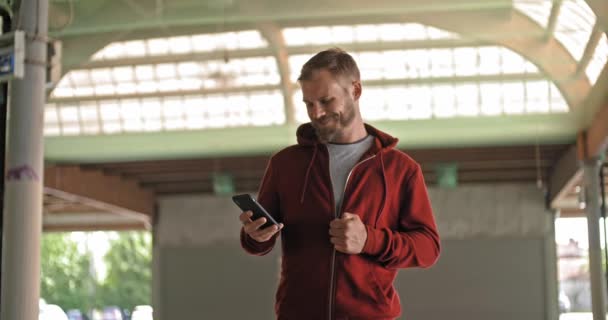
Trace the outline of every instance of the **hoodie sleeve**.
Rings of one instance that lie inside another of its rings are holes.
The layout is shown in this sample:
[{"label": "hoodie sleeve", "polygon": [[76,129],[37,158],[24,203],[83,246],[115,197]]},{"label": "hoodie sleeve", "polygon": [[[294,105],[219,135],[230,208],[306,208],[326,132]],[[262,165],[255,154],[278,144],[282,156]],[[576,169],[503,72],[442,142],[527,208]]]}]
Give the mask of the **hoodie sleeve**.
[{"label": "hoodie sleeve", "polygon": [[[260,186],[257,200],[267,211],[271,215],[278,221],[281,222],[280,216],[279,199],[277,188],[278,180],[275,170],[272,164],[272,158],[270,159]],[[240,239],[242,248],[249,254],[261,256],[267,254],[273,249],[276,239],[280,232],[277,232],[270,240],[263,242],[258,242],[245,233],[242,226],[240,233]]]},{"label": "hoodie sleeve", "polygon": [[435,263],[439,256],[440,250],[440,241],[433,215],[431,206],[426,187],[420,166],[416,164],[416,169],[402,188],[401,197],[401,209],[399,213],[399,230],[392,230],[388,228],[375,228],[367,225],[367,240],[362,252],[372,257],[387,268],[430,267]]}]

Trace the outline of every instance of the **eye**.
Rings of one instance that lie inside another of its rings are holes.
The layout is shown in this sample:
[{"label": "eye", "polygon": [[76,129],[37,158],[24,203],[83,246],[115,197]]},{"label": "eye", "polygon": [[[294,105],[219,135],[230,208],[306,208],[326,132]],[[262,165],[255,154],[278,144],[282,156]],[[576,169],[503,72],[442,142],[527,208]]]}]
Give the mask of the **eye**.
[{"label": "eye", "polygon": [[322,100],[321,99],[321,103],[325,105],[330,103],[333,99],[334,98],[326,98]]}]

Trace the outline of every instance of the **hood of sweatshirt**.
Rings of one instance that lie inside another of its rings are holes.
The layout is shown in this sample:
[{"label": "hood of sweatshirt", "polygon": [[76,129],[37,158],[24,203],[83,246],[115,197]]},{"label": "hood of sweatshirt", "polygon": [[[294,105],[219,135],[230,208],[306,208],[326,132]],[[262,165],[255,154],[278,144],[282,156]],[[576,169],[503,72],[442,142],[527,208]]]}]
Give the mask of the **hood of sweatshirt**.
[{"label": "hood of sweatshirt", "polygon": [[[398,139],[384,132],[383,132],[368,124],[364,124],[366,130],[368,134],[375,136],[375,142],[374,147],[369,150],[374,153],[378,152],[382,150],[386,150],[394,148],[398,144]],[[300,125],[296,132],[297,140],[298,145],[303,146],[316,146],[320,144],[314,128],[310,122]]]},{"label": "hood of sweatshirt", "polygon": [[[394,148],[397,145],[398,139],[386,133],[381,131],[370,125],[364,124],[367,133],[375,137],[374,143],[364,155],[364,157],[372,157],[377,156],[382,172],[384,191],[380,213],[382,212],[388,193],[386,179],[386,173],[383,153]],[[300,203],[304,202],[310,177],[311,170],[317,157],[317,155],[320,143],[317,136],[314,128],[310,122],[301,125],[296,132],[298,144],[301,146],[308,146],[314,148],[313,153],[306,172],[303,186],[300,197]]]}]

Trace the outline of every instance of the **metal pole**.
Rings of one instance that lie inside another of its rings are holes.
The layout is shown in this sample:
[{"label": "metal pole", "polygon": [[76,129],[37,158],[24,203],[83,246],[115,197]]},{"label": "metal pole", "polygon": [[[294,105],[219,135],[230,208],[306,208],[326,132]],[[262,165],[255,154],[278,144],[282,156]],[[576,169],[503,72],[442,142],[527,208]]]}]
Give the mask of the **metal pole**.
[{"label": "metal pole", "polygon": [[[0,172],[5,172],[6,142],[6,126],[8,107],[8,83],[5,82],[0,85],[0,157]],[[4,179],[0,179],[0,267],[2,264],[3,223],[4,219],[4,194],[5,188]],[[5,34],[11,31],[11,18],[9,13],[6,8],[0,6],[0,15],[2,18],[2,34]],[[2,272],[0,272],[0,288],[2,283]],[[0,311],[2,306],[0,303]]]},{"label": "metal pole", "polygon": [[604,168],[608,168],[608,163],[603,163],[600,167],[599,175],[600,179],[601,211],[601,216],[603,220],[604,247],[604,271],[607,283],[606,284],[608,288],[608,242],[606,214],[606,196],[605,185]]},{"label": "metal pole", "polygon": [[587,217],[589,244],[589,264],[591,289],[593,320],[606,320],[606,284],[602,267],[602,252],[600,238],[600,227],[599,223],[600,215],[600,181],[599,176],[600,164],[599,159],[595,158],[584,161],[584,176],[585,198]]},{"label": "metal pole", "polygon": [[43,130],[43,114],[45,98],[45,81],[47,53],[46,41],[48,25],[48,0],[24,0],[14,2],[21,7],[15,8],[15,29],[21,29],[27,33],[24,78],[13,80],[10,85],[9,118],[9,135],[8,139],[5,205],[5,225],[3,259],[3,272],[0,319],[5,320],[19,319],[28,320],[37,320],[39,311],[40,261],[40,246],[42,226]]}]

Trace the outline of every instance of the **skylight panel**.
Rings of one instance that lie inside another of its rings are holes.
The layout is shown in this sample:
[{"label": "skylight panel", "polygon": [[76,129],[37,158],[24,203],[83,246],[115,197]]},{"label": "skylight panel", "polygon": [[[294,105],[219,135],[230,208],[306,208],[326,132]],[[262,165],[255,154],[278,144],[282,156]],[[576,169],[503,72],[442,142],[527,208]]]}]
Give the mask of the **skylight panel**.
[{"label": "skylight panel", "polygon": [[45,106],[44,113],[44,119],[46,124],[55,124],[59,123],[59,118],[57,113],[57,109],[54,104],[48,104]]},{"label": "skylight panel", "polygon": [[525,101],[526,97],[525,90],[525,84],[522,82],[508,82],[502,84],[503,106],[505,114],[522,114],[526,111],[525,108]]},{"label": "skylight panel", "polygon": [[603,68],[608,61],[608,39],[605,33],[602,34],[599,42],[589,63],[589,64],[585,70],[588,78],[591,84],[595,84]]},{"label": "skylight panel", "polygon": [[448,39],[458,38],[456,34],[432,27],[416,23],[389,23],[385,24],[371,24],[326,26],[304,27],[286,28],[282,30],[287,46],[323,45],[338,44],[385,42],[429,40]]},{"label": "skylight panel", "polygon": [[544,29],[547,27],[550,14],[553,3],[553,0],[514,0],[514,5],[515,9],[521,12],[526,15],[540,25]]},{"label": "skylight panel", "polygon": [[489,82],[480,84],[480,95],[481,99],[480,110],[482,115],[490,116],[499,115],[502,110],[502,87],[500,83],[493,82]]},{"label": "skylight panel", "polygon": [[130,57],[141,57],[146,55],[147,51],[146,45],[145,41],[141,40],[134,40],[136,41],[132,41],[124,42],[123,47],[124,52],[125,56]]},{"label": "skylight panel", "polygon": [[155,69],[153,65],[137,65],[139,66],[135,66],[135,77],[137,81],[147,81],[155,79]]},{"label": "skylight panel", "polygon": [[456,105],[456,95],[455,88],[451,85],[433,85],[432,88],[433,110],[434,116],[437,118],[442,118],[453,117],[457,114]]},{"label": "skylight panel", "polygon": [[244,30],[246,31],[217,33],[213,34],[203,34],[162,38],[154,38],[115,42],[108,45],[100,50],[92,56],[92,60],[111,60],[151,56],[159,56],[173,54],[188,54],[194,52],[208,52],[219,49],[226,50],[233,50],[263,48],[268,46],[267,42],[257,30]]},{"label": "skylight panel", "polygon": [[584,0],[563,0],[562,6],[557,21],[555,33],[555,38],[564,45],[576,61],[580,61],[596,20],[594,13],[588,6]]},{"label": "skylight panel", "polygon": [[184,54],[192,52],[192,48],[191,37],[187,36],[182,36],[180,37],[175,37],[169,38],[169,42],[170,52],[174,54]]},{"label": "skylight panel", "polygon": [[480,103],[479,85],[471,83],[464,83],[456,85],[456,100],[456,116],[462,116],[467,117],[478,116],[480,111],[479,109]]},{"label": "skylight panel", "polygon": [[529,113],[547,113],[550,107],[549,94],[550,94],[549,87],[549,83],[546,81],[527,81],[526,84],[526,111]]}]

